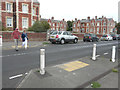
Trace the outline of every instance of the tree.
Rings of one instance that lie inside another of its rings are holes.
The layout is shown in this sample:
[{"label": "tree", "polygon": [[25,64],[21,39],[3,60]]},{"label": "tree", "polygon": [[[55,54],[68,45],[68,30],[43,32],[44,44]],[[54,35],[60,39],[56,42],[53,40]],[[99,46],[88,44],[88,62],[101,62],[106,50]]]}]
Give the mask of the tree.
[{"label": "tree", "polygon": [[72,31],[73,22],[75,21],[67,21],[68,27],[67,26],[67,31]]},{"label": "tree", "polygon": [[33,25],[32,27],[28,28],[28,31],[41,32],[46,32],[50,27],[49,23],[46,21],[36,21]]},{"label": "tree", "polygon": [[117,33],[120,34],[120,22],[118,23],[117,23],[115,27],[117,28]]}]

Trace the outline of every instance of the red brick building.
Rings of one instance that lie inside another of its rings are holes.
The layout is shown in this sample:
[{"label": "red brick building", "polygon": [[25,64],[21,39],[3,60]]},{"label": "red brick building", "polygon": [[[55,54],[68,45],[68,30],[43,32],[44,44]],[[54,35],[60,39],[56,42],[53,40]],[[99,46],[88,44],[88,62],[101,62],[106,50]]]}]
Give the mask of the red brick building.
[{"label": "red brick building", "polygon": [[2,25],[7,28],[15,29],[16,27],[20,30],[21,30],[22,32],[23,28],[27,28],[33,25],[33,24],[36,20],[40,20],[40,11],[39,13],[40,9],[40,3],[36,0],[2,0],[1,6],[2,4],[2,11],[1,9],[2,15]]},{"label": "red brick building", "polygon": [[75,18],[75,21],[73,23],[73,32],[84,33],[93,33],[103,35],[104,34],[108,34],[112,33],[114,28],[115,28],[115,23],[113,19],[114,18],[107,18],[103,16],[101,17],[103,18],[97,18],[97,17],[96,15],[94,20],[94,18],[92,19],[91,20],[89,16],[87,19],[77,20],[77,18]]},{"label": "red brick building", "polygon": [[54,17],[50,18],[52,19],[45,19],[41,18],[41,21],[47,21],[49,24],[51,28],[50,30],[64,31],[66,31],[67,27],[67,23],[64,19],[60,21],[61,20],[54,20]]}]

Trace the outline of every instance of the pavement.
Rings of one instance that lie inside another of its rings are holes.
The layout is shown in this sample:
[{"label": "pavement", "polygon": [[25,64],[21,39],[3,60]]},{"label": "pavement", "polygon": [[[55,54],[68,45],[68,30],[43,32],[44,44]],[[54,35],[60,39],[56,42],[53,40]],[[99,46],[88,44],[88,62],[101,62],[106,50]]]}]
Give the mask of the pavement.
[{"label": "pavement", "polygon": [[[51,43],[49,41],[29,41],[28,44],[28,48],[35,47],[43,45],[44,42],[46,42]],[[8,50],[16,48],[15,47],[14,42],[3,42],[2,45],[2,49],[4,50]],[[18,46],[18,48],[22,48],[22,43],[23,42],[19,41]]]},{"label": "pavement", "polygon": [[[31,70],[19,85],[17,88],[73,88],[71,89],[80,88],[90,88],[90,83],[92,83],[94,81],[100,80],[99,81],[101,84],[102,85],[101,88],[118,88],[118,76],[117,74],[112,72],[112,69],[117,67],[118,65],[118,61],[117,59],[114,63],[110,61],[110,59],[102,57],[103,56],[97,57],[97,60],[93,61],[90,56],[85,56],[87,57],[79,58],[78,60],[74,60],[69,62],[57,65],[51,66],[46,67],[45,70],[46,71],[45,75],[40,75],[38,67],[36,70],[36,68]],[[112,84],[109,82],[112,81]]]},{"label": "pavement", "polygon": [[[36,47],[40,46],[38,47],[45,45],[50,44],[50,42],[48,41],[29,41],[28,44],[28,48]],[[2,45],[2,50],[8,50],[16,48],[15,47],[14,42],[12,41],[8,42],[3,42]],[[19,41],[18,46],[18,48],[22,48],[22,43],[23,42]],[[79,40],[78,42],[82,41],[83,40]],[[44,43],[45,43],[45,44],[44,45]],[[46,43],[47,43],[48,44],[46,44]]]}]

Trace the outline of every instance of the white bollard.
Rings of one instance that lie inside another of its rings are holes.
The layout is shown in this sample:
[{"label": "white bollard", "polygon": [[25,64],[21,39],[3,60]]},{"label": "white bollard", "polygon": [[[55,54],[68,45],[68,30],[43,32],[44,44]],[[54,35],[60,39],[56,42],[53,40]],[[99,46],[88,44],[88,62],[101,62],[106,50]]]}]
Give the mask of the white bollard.
[{"label": "white bollard", "polygon": [[43,75],[45,74],[45,49],[40,49],[40,74]]},{"label": "white bollard", "polygon": [[112,62],[115,62],[115,58],[116,46],[113,46],[112,51]]},{"label": "white bollard", "polygon": [[94,44],[93,47],[93,55],[92,60],[96,60],[96,44]]}]

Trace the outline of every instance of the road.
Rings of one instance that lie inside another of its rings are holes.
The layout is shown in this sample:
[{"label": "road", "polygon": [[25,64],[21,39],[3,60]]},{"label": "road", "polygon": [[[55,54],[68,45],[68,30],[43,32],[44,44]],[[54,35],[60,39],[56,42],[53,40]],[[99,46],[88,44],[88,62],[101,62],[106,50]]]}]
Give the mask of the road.
[{"label": "road", "polygon": [[[114,45],[118,47],[118,41],[109,41],[91,42],[82,42],[82,41],[76,44],[67,44],[63,45],[57,44],[51,44],[47,46],[43,47],[39,47],[30,48],[27,50],[21,49],[17,52],[13,50],[3,50],[2,53],[2,72],[3,84],[3,88],[16,88],[22,80],[27,73],[28,72],[32,69],[40,67],[39,66],[39,56],[40,50],[41,48],[45,48],[46,50],[46,66],[51,66],[55,65],[60,64],[71,61],[78,59],[82,57],[88,56],[92,56],[92,54],[93,44],[96,43],[97,45],[97,55],[103,56],[103,55],[107,58],[111,58],[111,54],[112,46],[114,46]],[[118,57],[118,53],[117,51],[116,58]],[[103,54],[106,53],[106,55]]]}]

